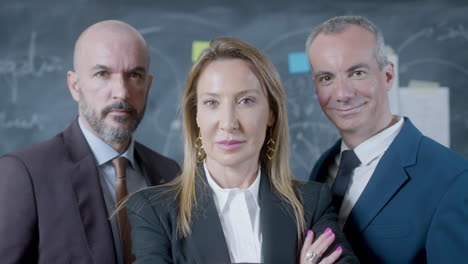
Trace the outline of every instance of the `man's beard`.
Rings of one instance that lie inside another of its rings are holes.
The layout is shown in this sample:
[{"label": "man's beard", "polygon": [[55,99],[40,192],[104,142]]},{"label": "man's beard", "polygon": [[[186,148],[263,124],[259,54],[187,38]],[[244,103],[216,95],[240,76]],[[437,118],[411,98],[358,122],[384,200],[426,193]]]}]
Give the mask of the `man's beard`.
[{"label": "man's beard", "polygon": [[[79,105],[80,111],[92,129],[97,133],[99,137],[108,142],[117,143],[123,142],[129,139],[138,126],[144,115],[145,108],[143,108],[142,112],[138,113],[136,109],[128,103],[124,101],[115,102],[107,106],[99,113],[90,107],[82,95],[81,98],[81,102]],[[119,109],[126,110],[128,114],[127,116],[114,116],[113,119],[119,125],[113,125],[106,123],[105,119],[112,109]],[[124,124],[130,120],[129,124]]]}]

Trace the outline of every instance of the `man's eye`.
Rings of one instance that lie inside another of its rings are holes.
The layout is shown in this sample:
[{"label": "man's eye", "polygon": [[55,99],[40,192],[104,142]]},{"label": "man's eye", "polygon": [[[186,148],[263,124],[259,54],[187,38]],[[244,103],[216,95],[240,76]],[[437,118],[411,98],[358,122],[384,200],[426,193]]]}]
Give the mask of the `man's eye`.
[{"label": "man's eye", "polygon": [[102,77],[108,76],[106,75],[109,74],[105,71],[100,71],[96,73],[95,76]]},{"label": "man's eye", "polygon": [[323,76],[319,78],[319,81],[322,82],[327,82],[331,80],[331,77],[329,76]]},{"label": "man's eye", "polygon": [[353,76],[357,77],[361,77],[365,76],[366,72],[362,71],[363,70],[359,70],[354,72],[353,71]]},{"label": "man's eye", "polygon": [[143,76],[141,76],[143,75],[137,72],[133,72],[131,73],[130,74],[130,78],[135,79],[142,79]]}]

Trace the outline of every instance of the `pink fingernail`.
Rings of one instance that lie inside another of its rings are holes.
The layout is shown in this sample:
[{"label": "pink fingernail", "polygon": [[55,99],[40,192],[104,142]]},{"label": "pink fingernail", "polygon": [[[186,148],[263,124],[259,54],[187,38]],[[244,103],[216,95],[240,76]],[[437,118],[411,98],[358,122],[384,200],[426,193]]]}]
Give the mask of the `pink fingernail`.
[{"label": "pink fingernail", "polygon": [[309,230],[307,232],[307,236],[310,236],[312,232],[313,231]]},{"label": "pink fingernail", "polygon": [[335,233],[331,232],[326,236],[329,237],[330,237],[334,235],[334,234]]},{"label": "pink fingernail", "polygon": [[341,251],[342,249],[342,247],[340,246],[336,248],[336,251]]},{"label": "pink fingernail", "polygon": [[332,230],[328,227],[327,227],[324,232],[325,233],[327,233]]}]

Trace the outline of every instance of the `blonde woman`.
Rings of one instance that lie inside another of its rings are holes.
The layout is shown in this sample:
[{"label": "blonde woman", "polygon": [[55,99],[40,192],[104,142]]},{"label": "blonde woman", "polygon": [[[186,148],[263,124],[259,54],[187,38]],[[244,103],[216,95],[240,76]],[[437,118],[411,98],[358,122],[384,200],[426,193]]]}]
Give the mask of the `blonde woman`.
[{"label": "blonde woman", "polygon": [[233,38],[214,39],[190,71],[182,99],[182,106],[184,141],[184,165],[181,175],[171,183],[160,188],[148,188],[131,196],[128,203],[128,212],[132,231],[133,251],[137,263],[328,263],[342,263],[357,262],[337,224],[336,215],[330,207],[331,197],[327,186],[312,182],[301,182],[293,180],[289,164],[289,141],[285,95],[278,73],[268,58],[250,44]]}]

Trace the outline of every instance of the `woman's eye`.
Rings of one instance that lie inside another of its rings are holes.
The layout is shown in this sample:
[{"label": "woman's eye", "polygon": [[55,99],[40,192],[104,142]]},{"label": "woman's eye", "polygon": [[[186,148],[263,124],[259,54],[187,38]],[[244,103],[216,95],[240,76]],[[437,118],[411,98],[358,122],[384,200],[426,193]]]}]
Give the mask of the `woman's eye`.
[{"label": "woman's eye", "polygon": [[249,104],[254,103],[254,100],[251,98],[243,98],[238,102],[241,104]]},{"label": "woman's eye", "polygon": [[214,100],[206,100],[202,103],[205,105],[212,106],[216,105],[217,102]]}]

